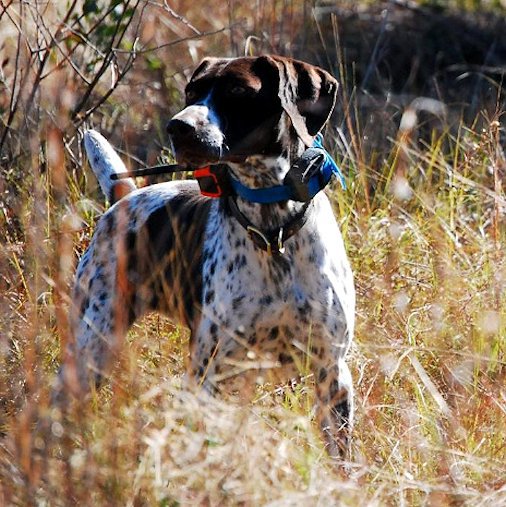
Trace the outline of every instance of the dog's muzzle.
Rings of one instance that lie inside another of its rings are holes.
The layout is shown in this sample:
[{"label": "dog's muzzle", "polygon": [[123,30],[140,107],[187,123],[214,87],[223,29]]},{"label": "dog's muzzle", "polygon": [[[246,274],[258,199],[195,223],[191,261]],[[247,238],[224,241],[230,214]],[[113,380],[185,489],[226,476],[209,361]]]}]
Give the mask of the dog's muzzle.
[{"label": "dog's muzzle", "polygon": [[224,151],[224,136],[219,126],[210,120],[210,112],[206,105],[193,105],[186,108],[172,118],[167,125],[167,131],[170,137],[174,153],[178,163],[199,166],[218,162],[223,155]]}]

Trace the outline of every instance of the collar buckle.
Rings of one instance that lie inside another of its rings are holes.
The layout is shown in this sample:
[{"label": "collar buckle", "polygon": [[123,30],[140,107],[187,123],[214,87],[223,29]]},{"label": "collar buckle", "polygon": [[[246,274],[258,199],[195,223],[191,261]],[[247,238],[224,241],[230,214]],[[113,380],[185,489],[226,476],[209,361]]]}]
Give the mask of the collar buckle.
[{"label": "collar buckle", "polygon": [[279,231],[278,237],[277,240],[277,249],[280,254],[284,254],[285,252],[285,248],[283,240],[283,238],[284,230],[282,226]]},{"label": "collar buckle", "polygon": [[279,230],[275,246],[262,231],[252,225],[247,225],[246,230],[248,235],[253,242],[260,248],[267,252],[270,257],[274,253],[285,254],[285,248],[283,239],[284,230],[282,226]]}]

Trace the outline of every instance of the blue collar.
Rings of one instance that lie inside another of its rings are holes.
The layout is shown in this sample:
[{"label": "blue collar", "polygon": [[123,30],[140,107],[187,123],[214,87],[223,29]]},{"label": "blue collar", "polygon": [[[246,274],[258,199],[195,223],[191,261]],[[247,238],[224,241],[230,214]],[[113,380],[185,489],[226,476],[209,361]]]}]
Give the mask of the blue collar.
[{"label": "blue collar", "polygon": [[[264,188],[256,189],[252,189],[244,185],[231,175],[230,182],[232,187],[237,195],[248,201],[263,204],[267,204],[290,200],[297,200],[294,190],[290,185],[280,185]],[[343,189],[347,189],[344,177],[339,167],[327,151],[323,147],[322,142],[323,138],[321,134],[317,134],[312,147],[321,149],[324,152],[325,158],[318,174],[311,177],[307,183],[307,187],[309,199],[311,199],[329,183],[334,174],[339,180]]]}]

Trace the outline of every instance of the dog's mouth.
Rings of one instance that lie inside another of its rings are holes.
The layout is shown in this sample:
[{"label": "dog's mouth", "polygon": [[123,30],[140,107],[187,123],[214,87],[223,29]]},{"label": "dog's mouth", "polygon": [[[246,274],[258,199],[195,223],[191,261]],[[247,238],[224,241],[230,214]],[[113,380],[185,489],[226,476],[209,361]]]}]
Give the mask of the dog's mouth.
[{"label": "dog's mouth", "polygon": [[191,168],[197,168],[220,163],[243,163],[249,155],[231,152],[227,145],[218,146],[213,144],[201,143],[180,144],[172,140],[172,150],[175,155],[178,164]]},{"label": "dog's mouth", "polygon": [[173,153],[174,153],[178,164],[191,168],[198,168],[219,163],[222,159],[223,151],[220,147],[214,146],[197,147],[197,146],[186,147],[178,146],[173,141]]},{"label": "dog's mouth", "polygon": [[184,167],[188,170],[196,169],[219,163],[219,160],[200,159],[195,157],[187,158],[182,159],[178,157],[177,160],[178,165]]}]

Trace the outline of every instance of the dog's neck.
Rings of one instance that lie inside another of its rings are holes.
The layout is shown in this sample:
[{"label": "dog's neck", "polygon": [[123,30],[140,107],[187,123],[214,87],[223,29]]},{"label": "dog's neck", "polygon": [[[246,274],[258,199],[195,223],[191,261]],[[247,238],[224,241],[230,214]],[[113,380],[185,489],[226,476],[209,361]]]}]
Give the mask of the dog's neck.
[{"label": "dog's neck", "polygon": [[227,163],[231,169],[234,177],[247,187],[253,189],[258,189],[267,188],[283,184],[283,180],[291,166],[291,161],[285,156],[274,157],[251,156],[239,163]]},{"label": "dog's neck", "polygon": [[[300,142],[279,156],[251,156],[241,163],[228,163],[234,176],[244,185],[252,189],[259,189],[282,185],[285,177],[291,166],[304,152],[305,146]],[[264,229],[273,229],[281,227],[285,224],[303,208],[304,203],[289,200],[271,204],[261,204],[248,201],[237,196],[237,203],[240,210],[255,226]]]}]

